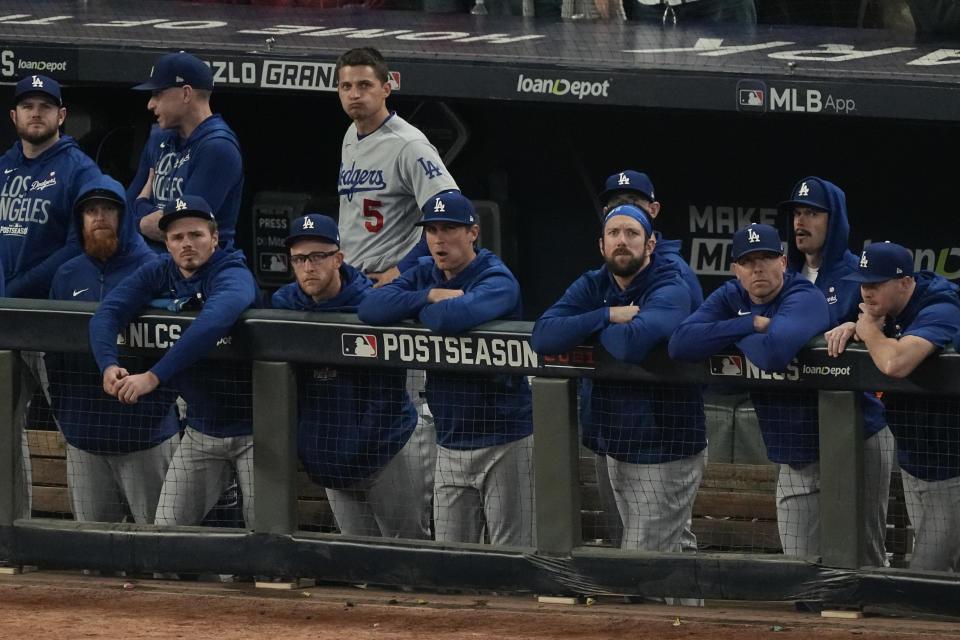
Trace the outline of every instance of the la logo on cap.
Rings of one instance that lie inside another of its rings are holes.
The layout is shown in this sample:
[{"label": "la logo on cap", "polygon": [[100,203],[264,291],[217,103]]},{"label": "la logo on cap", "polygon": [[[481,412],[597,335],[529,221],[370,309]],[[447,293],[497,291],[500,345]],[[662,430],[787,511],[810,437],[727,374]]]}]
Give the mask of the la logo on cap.
[{"label": "la logo on cap", "polygon": [[40,79],[37,75],[33,75],[32,78],[32,86],[34,87],[43,88],[44,86],[42,79]]},{"label": "la logo on cap", "polygon": [[626,174],[622,172],[619,174],[618,185],[629,185],[630,183],[629,177],[625,175]]},{"label": "la logo on cap", "polygon": [[809,195],[809,189],[806,182],[804,182],[800,185],[797,196],[801,197],[805,197]]},{"label": "la logo on cap", "polygon": [[178,211],[185,210],[189,207],[188,206],[186,202],[180,199],[178,199],[176,205],[176,210]]},{"label": "la logo on cap", "polygon": [[436,212],[445,212],[445,205],[439,197],[435,201],[435,205],[433,211]]},{"label": "la logo on cap", "polygon": [[861,257],[860,261],[859,266],[864,269],[868,267],[868,261],[866,251],[863,251]]},{"label": "la logo on cap", "polygon": [[760,242],[760,237],[758,233],[752,229],[748,229],[748,243],[755,243]]},{"label": "la logo on cap", "polygon": [[312,229],[314,228],[314,224],[311,219],[307,218],[306,217],[303,224],[303,228],[304,230],[308,229]]}]

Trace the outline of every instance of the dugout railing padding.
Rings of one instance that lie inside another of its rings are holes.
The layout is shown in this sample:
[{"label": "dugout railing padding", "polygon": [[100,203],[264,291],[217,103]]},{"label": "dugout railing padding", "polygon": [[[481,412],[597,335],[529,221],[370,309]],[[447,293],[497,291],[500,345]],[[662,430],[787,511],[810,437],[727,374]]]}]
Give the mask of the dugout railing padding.
[{"label": "dugout railing padding", "polygon": [[[857,391],[874,390],[957,395],[960,391],[960,358],[953,350],[930,359],[906,380],[895,380],[880,374],[863,348],[854,344],[841,359],[828,358],[823,341],[814,341],[797,356],[795,376],[767,375],[751,371],[742,360],[741,375],[718,376],[717,362],[683,366],[668,359],[664,348],[653,352],[642,367],[613,360],[600,346],[587,345],[555,358],[538,358],[529,346],[530,322],[492,322],[462,337],[439,337],[411,322],[388,327],[365,327],[352,315],[260,310],[247,312],[209,358],[253,361],[253,403],[256,516],[251,530],[94,523],[16,517],[15,470],[20,461],[20,425],[13,424],[22,350],[86,352],[87,326],[95,304],[1,299],[0,314],[5,330],[0,337],[0,548],[0,560],[10,565],[138,571],[231,573],[239,575],[302,576],[337,582],[559,594],[663,595],[712,599],[817,600],[840,605],[866,605],[960,615],[960,582],[954,574],[862,567],[862,536],[858,528],[862,429]],[[341,536],[297,530],[296,365],[303,363],[518,373],[532,376],[538,547],[521,549]],[[777,555],[728,553],[658,554],[582,545],[580,538],[579,457],[576,380],[583,376],[636,381],[718,383],[746,388],[820,389],[822,558],[795,559]],[[146,355],[160,354],[157,336],[169,335],[172,324],[184,331],[193,315],[150,311],[139,316],[125,335],[125,350]],[[378,353],[360,363],[342,347],[345,334],[374,336]]]}]

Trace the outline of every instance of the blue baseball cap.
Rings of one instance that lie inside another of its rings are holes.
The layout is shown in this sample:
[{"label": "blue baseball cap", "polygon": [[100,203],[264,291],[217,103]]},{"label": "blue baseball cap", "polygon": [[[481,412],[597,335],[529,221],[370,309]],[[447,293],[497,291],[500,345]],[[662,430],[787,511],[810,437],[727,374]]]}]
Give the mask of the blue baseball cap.
[{"label": "blue baseball cap", "polygon": [[830,184],[815,176],[808,176],[795,184],[791,192],[790,199],[782,202],[777,206],[780,212],[792,212],[796,206],[807,206],[830,213],[831,207],[828,191],[825,185]]},{"label": "blue baseball cap", "polygon": [[598,196],[601,203],[605,204],[612,194],[619,191],[630,191],[638,193],[642,195],[652,202],[655,200],[654,193],[654,188],[650,179],[647,174],[631,170],[626,170],[621,172],[613,174],[606,179],[604,189]]},{"label": "blue baseball cap", "polygon": [[15,86],[13,105],[18,104],[23,98],[29,94],[38,93],[43,94],[53,99],[55,103],[58,107],[62,106],[61,86],[53,79],[43,75],[32,75],[21,79]]},{"label": "blue baseball cap", "polygon": [[171,201],[165,208],[163,214],[158,222],[158,227],[164,232],[173,221],[187,217],[196,217],[206,220],[215,221],[216,219],[209,204],[201,196],[183,195]]},{"label": "blue baseball cap", "polygon": [[328,241],[340,247],[340,236],[337,223],[330,217],[322,214],[307,214],[296,219],[291,224],[288,236],[285,241],[285,245],[288,249],[299,239],[316,239]]},{"label": "blue baseball cap", "polygon": [[630,217],[638,221],[643,227],[646,233],[647,239],[649,239],[652,233],[652,225],[646,213],[638,207],[633,205],[625,204],[616,207],[609,212],[605,218],[603,224],[603,229],[612,217],[622,215]]},{"label": "blue baseball cap", "polygon": [[914,259],[909,250],[897,244],[888,241],[884,242],[869,244],[861,254],[858,271],[845,275],[842,279],[860,282],[875,283],[901,278],[914,275]]},{"label": "blue baseball cap", "polygon": [[753,223],[736,231],[733,236],[732,245],[732,258],[735,262],[747,254],[759,251],[764,251],[783,255],[782,244],[778,232],[774,227],[765,224]]},{"label": "blue baseball cap", "polygon": [[452,190],[439,193],[429,200],[422,208],[424,218],[416,224],[421,226],[431,222],[446,221],[466,225],[478,224],[475,209],[470,200],[457,191]]},{"label": "blue baseball cap", "polygon": [[172,87],[180,87],[189,85],[195,89],[213,90],[213,74],[209,66],[198,58],[185,52],[181,51],[176,53],[167,54],[159,58],[152,67],[149,80],[132,88],[136,90],[147,91],[157,91]]}]

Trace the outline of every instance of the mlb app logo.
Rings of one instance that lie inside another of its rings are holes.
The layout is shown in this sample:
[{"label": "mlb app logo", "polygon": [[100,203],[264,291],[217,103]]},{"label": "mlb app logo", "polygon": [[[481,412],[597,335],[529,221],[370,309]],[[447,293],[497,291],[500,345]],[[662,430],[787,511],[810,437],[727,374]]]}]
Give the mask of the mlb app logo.
[{"label": "mlb app logo", "polygon": [[722,355],[717,355],[711,356],[709,360],[711,375],[722,376],[741,376],[743,373],[743,358],[739,355]]},{"label": "mlb app logo", "polygon": [[762,81],[754,80],[742,80],[737,83],[737,107],[738,111],[754,112],[762,112],[766,111],[766,105],[767,87]]},{"label": "mlb app logo", "polygon": [[365,334],[350,334],[344,333],[342,336],[342,352],[343,356],[377,358],[377,345],[376,336]]}]

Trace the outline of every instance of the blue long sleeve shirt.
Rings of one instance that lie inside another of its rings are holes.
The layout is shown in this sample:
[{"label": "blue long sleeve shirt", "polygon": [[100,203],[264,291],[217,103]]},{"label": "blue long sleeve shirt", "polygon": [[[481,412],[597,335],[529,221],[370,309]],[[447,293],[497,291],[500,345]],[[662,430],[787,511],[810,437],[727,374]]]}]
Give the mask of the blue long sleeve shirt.
[{"label": "blue long sleeve shirt", "polygon": [[[50,385],[53,412],[68,443],[85,451],[98,454],[123,454],[153,447],[174,436],[179,431],[179,418],[175,407],[176,391],[162,386],[133,406],[121,404],[103,392],[101,375],[94,359],[88,354],[47,352],[45,357]],[[104,262],[83,253],[67,261],[56,272],[50,292],[50,299],[99,302],[125,277],[142,265],[157,260],[157,255],[148,248],[128,216],[122,216],[118,235],[118,245],[113,255]],[[96,181],[87,184],[84,191],[94,188],[108,188],[122,200],[124,194],[116,182],[104,176]],[[148,366],[147,358],[124,356],[120,358],[121,365],[131,371],[142,370]]]},{"label": "blue long sleeve shirt", "polygon": [[[138,221],[152,212],[163,208],[178,197],[186,194],[201,196],[210,204],[218,224],[220,248],[233,249],[243,185],[243,167],[239,142],[236,135],[217,113],[205,119],[184,141],[175,131],[162,129],[155,125],[142,152],[137,173],[127,190],[128,207]],[[152,167],[156,173],[150,198],[137,198]],[[164,253],[166,249],[163,243],[148,240],[148,244],[158,253]]]},{"label": "blue long sleeve shirt", "polygon": [[[358,309],[359,318],[368,324],[383,325],[414,317],[434,332],[450,335],[462,333],[481,323],[497,319],[522,319],[522,306],[519,285],[513,275],[497,256],[482,248],[466,268],[448,281],[437,267],[432,257],[421,258],[416,266],[404,272],[401,277],[368,295]],[[473,373],[434,372],[427,373],[426,395],[436,423],[438,444],[451,449],[476,449],[514,441],[532,434],[532,409],[529,385],[523,376],[503,375],[484,376]],[[434,288],[462,289],[465,295],[435,303],[426,302],[429,290]]]},{"label": "blue long sleeve shirt", "polygon": [[241,253],[217,249],[209,260],[192,277],[184,278],[169,254],[143,266],[119,283],[104,299],[90,323],[91,347],[101,373],[110,366],[118,364],[116,337],[143,306],[158,298],[203,298],[203,308],[192,323],[159,361],[150,369],[162,383],[168,382],[187,400],[189,425],[208,435],[223,437],[252,433],[251,413],[250,367],[211,361],[198,364],[230,330],[241,313],[256,302],[259,292]]},{"label": "blue long sleeve shirt", "polygon": [[72,137],[63,134],[56,143],[35,158],[24,156],[21,142],[15,143],[0,159],[0,258],[5,276],[5,294],[10,297],[47,298],[55,271],[62,264],[82,251],[72,206],[81,186],[102,175],[99,168],[81,149]]},{"label": "blue long sleeve shirt", "polygon": [[[885,393],[883,397],[888,421],[897,443],[898,460],[901,467],[915,477],[928,481],[938,481],[960,476],[960,400],[955,396],[937,396],[894,393]],[[957,285],[927,270],[916,273],[916,287],[907,305],[895,318],[887,317],[884,328],[885,336],[898,339],[910,335],[925,339],[939,349],[948,345],[960,329],[960,300],[957,296]]]},{"label": "blue long sleeve shirt", "polygon": [[[698,309],[677,328],[669,342],[669,356],[680,361],[696,362],[731,346],[739,348],[754,365],[767,372],[783,372],[800,349],[813,337],[829,328],[830,316],[827,303],[822,293],[803,277],[795,273],[785,273],[782,289],[772,300],[763,304],[754,303],[738,280],[730,280],[711,294]],[[817,393],[813,391],[753,391],[750,395],[754,404],[769,460],[787,464],[805,464],[819,460],[819,434]],[[873,404],[864,404],[865,431],[868,438],[885,426],[882,413]],[[771,319],[764,334],[757,332],[753,323],[755,314]]]},{"label": "blue long sleeve shirt", "polygon": [[[312,480],[322,486],[337,489],[349,487],[367,478],[388,463],[405,445],[417,424],[416,411],[405,389],[405,370],[376,370],[357,367],[336,367],[309,365],[300,368],[298,378],[298,402],[299,406],[298,445],[299,457]],[[296,281],[286,285],[275,292],[272,299],[273,308],[317,312],[356,312],[358,305],[373,290],[371,280],[348,264],[340,267],[341,291],[331,299],[317,302],[304,293]]]},{"label": "blue long sleeve shirt", "polygon": [[[560,353],[596,338],[610,354],[621,360],[640,364],[653,347],[665,341],[690,311],[691,301],[689,290],[676,266],[654,254],[649,265],[622,291],[605,266],[583,275],[568,288],[564,295],[536,321],[531,339],[534,350],[544,355]],[[581,388],[582,443],[592,450],[626,462],[641,464],[668,462],[698,453],[707,445],[701,389],[694,385],[633,384],[584,379]],[[609,307],[635,304],[641,308],[629,323],[611,323]]]}]

